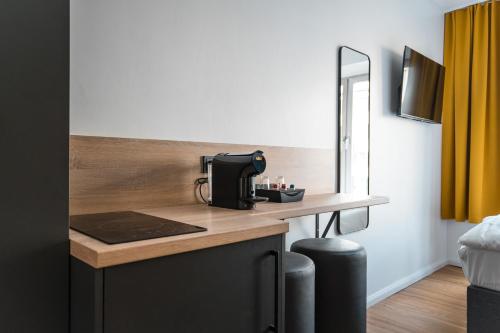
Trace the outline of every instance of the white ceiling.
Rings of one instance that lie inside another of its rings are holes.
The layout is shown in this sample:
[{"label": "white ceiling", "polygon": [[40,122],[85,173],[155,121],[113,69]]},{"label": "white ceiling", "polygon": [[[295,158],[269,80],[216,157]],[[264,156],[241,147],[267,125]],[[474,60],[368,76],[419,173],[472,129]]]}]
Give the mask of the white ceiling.
[{"label": "white ceiling", "polygon": [[482,2],[484,1],[460,0],[434,0],[434,2],[438,4],[443,10],[445,12],[451,11],[460,8],[477,3]]}]

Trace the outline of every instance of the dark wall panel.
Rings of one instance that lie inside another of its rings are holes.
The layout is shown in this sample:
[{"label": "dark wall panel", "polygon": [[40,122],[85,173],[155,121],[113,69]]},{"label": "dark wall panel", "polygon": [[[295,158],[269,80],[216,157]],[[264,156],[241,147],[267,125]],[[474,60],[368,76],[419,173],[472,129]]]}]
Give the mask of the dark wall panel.
[{"label": "dark wall panel", "polygon": [[46,332],[55,333],[68,331],[68,153],[69,117],[69,0],[0,0],[0,205],[0,331],[20,333],[27,332]]}]

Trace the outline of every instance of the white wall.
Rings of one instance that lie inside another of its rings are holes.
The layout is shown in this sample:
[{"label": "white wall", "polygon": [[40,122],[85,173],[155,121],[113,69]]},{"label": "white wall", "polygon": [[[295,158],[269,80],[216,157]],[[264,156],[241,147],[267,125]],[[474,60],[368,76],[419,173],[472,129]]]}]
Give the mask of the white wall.
[{"label": "white wall", "polygon": [[[324,27],[335,9],[330,0],[313,4],[309,1],[159,0],[72,0],[71,5],[71,72],[72,76],[71,129],[72,133],[143,138],[150,138],[312,147],[333,147],[335,60],[336,44],[331,39],[334,26]],[[298,135],[299,129],[307,135]]]},{"label": "white wall", "polygon": [[[371,209],[371,224],[368,230],[346,237],[362,243],[368,251],[368,290],[371,302],[393,292],[443,264],[447,259],[447,226],[439,218],[441,127],[395,117],[392,113],[395,109],[394,99],[405,43],[441,63],[442,57],[443,17],[441,9],[431,0],[367,0],[363,1],[301,0],[71,0],[71,133],[76,134],[310,147],[334,148],[335,138],[337,48],[341,45],[347,45],[368,54],[372,59],[371,140],[371,193],[390,196],[392,203]],[[313,219],[301,219],[302,223],[292,223],[288,241],[313,234]]]}]

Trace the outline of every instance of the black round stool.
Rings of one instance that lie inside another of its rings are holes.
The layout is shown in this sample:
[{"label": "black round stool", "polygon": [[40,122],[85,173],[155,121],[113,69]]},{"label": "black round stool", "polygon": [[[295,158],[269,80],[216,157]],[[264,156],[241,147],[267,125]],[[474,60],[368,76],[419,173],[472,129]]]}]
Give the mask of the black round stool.
[{"label": "black round stool", "polygon": [[367,263],[366,252],[362,246],[354,242],[338,238],[312,238],[297,241],[292,244],[291,251],[306,255],[314,261],[316,271],[315,275],[316,289],[315,299],[316,303],[316,333],[330,333],[334,332],[349,333],[366,333],[366,267]]},{"label": "black round stool", "polygon": [[313,261],[309,258],[298,253],[286,252],[285,255],[285,319],[286,333],[314,333],[315,327],[314,321],[315,313],[315,267]]}]

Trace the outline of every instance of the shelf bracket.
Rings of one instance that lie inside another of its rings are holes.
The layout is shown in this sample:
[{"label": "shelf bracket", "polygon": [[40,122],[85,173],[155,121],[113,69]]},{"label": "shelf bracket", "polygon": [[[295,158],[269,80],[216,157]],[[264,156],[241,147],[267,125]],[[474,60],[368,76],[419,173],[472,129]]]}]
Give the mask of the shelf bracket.
[{"label": "shelf bracket", "polygon": [[[327,235],[331,227],[337,218],[339,213],[340,212],[336,211],[334,212],[333,212],[326,227],[321,236],[321,238],[326,238]],[[315,238],[320,238],[320,231],[319,214],[315,214]]]}]

